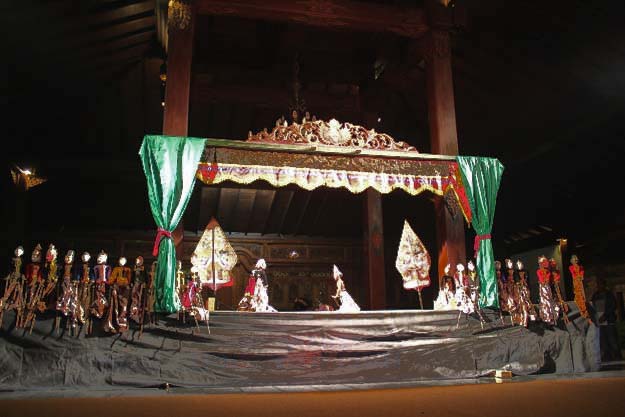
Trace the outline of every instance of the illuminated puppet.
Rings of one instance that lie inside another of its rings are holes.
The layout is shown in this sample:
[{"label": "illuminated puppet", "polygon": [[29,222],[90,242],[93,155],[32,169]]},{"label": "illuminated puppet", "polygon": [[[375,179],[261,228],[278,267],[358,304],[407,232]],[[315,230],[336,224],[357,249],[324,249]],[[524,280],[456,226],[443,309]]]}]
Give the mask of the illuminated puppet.
[{"label": "illuminated puppet", "polygon": [[105,310],[109,304],[106,295],[106,287],[111,270],[110,266],[107,263],[108,257],[107,253],[102,250],[98,255],[96,260],[97,264],[94,268],[94,275],[95,279],[93,301],[91,307],[91,315],[97,318],[103,318]]},{"label": "illuminated puppet", "polygon": [[417,235],[410,226],[405,219],[395,264],[397,271],[401,274],[403,281],[403,288],[410,290],[417,290],[421,309],[423,309],[423,303],[421,295],[421,290],[430,285],[430,281],[429,272],[431,264],[431,259],[427,250]]},{"label": "illuminated puppet", "polygon": [[201,285],[210,288],[215,291],[222,287],[232,285],[232,281],[230,272],[237,263],[237,256],[235,251],[228,241],[225,234],[219,225],[217,221],[213,218],[206,227],[204,232],[193,253],[191,260],[192,265],[196,267]]},{"label": "illuminated puppet", "polygon": [[3,296],[0,300],[0,326],[2,325],[3,315],[4,311],[16,310],[16,322],[20,321],[23,310],[23,298],[24,282],[25,278],[22,272],[22,255],[24,254],[24,250],[22,246],[18,246],[14,252],[14,256],[12,259],[12,272],[4,279],[5,283]]},{"label": "illuminated puppet", "polygon": [[337,287],[335,295],[331,297],[340,301],[338,312],[356,312],[360,311],[360,308],[346,290],[346,288],[343,279],[342,280],[343,275],[336,265],[333,265],[333,276]]},{"label": "illuminated puppet", "polygon": [[62,313],[70,322],[72,331],[76,327],[77,321],[78,289],[78,285],[73,279],[75,274],[74,267],[74,258],[75,254],[74,250],[68,250],[64,258],[64,262],[62,275],[60,295],[56,301],[56,310]]},{"label": "illuminated puppet", "polygon": [[541,256],[538,258],[539,268],[537,274],[539,285],[540,302],[539,307],[539,314],[541,319],[544,323],[552,325],[556,322],[559,312],[559,308],[553,297],[551,286],[551,274],[549,270],[549,262],[545,256]]},{"label": "illuminated puppet", "polygon": [[36,311],[39,307],[40,299],[44,289],[43,275],[41,265],[41,252],[42,248],[40,244],[37,244],[31,255],[31,262],[26,266],[25,275],[26,284],[28,288],[24,288],[25,296],[24,314],[22,316],[22,320],[15,325],[18,328],[33,326],[36,314]]},{"label": "illuminated puppet", "polygon": [[88,252],[84,252],[81,256],[82,265],[76,271],[76,281],[78,281],[78,302],[76,316],[77,321],[81,324],[87,323],[87,333],[90,333],[91,327],[90,309],[92,302],[92,285],[95,278],[92,267],[90,265],[91,256]]},{"label": "illuminated puppet", "polygon": [[527,273],[524,269],[523,263],[518,259],[516,263],[515,286],[516,286],[515,291],[517,310],[519,315],[519,322],[517,323],[527,327],[529,320],[534,321],[536,318],[534,305],[531,301],[529,288],[527,280]]},{"label": "illuminated puppet", "polygon": [[484,323],[482,313],[479,307],[479,280],[475,266],[472,260],[467,261],[467,274],[468,278],[467,282],[469,286],[464,289],[468,292],[469,299],[472,304],[474,310],[477,314],[481,322]]},{"label": "illuminated puppet", "polygon": [[456,304],[459,311],[467,315],[472,314],[475,310],[475,306],[470,297],[470,287],[468,275],[465,272],[465,268],[463,264],[460,263],[456,265],[456,271],[454,275],[454,281],[456,288]]},{"label": "illuminated puppet", "polygon": [[138,256],[135,260],[135,264],[133,274],[133,279],[131,295],[131,301],[129,313],[130,318],[138,324],[142,325],[144,318],[144,311],[143,306],[146,293],[146,281],[147,281],[143,256]]},{"label": "illuminated puppet", "polygon": [[449,275],[451,266],[450,264],[446,264],[444,271],[444,274],[441,279],[441,287],[439,291],[437,299],[434,302],[434,310],[455,310],[457,307],[455,297],[455,289],[453,277]]},{"label": "illuminated puppet", "polygon": [[[269,305],[268,288],[268,281],[266,273],[266,264],[265,260],[261,258],[256,263],[254,268],[251,272],[245,294],[239,304],[238,310],[241,311],[268,312],[276,312],[277,310],[273,307]],[[252,291],[250,296],[248,291]]]},{"label": "illuminated puppet", "polygon": [[43,269],[43,276],[45,283],[45,287],[41,299],[45,306],[42,303],[40,310],[42,311],[47,308],[48,304],[53,304],[49,301],[54,301],[55,295],[51,295],[57,287],[58,279],[58,267],[57,262],[58,252],[54,244],[50,244],[46,254],[46,260]]},{"label": "illuminated puppet", "polygon": [[570,263],[569,269],[571,273],[573,281],[574,297],[575,302],[578,307],[581,316],[585,318],[590,324],[591,322],[590,315],[589,315],[586,304],[586,299],[584,287],[584,268],[579,264],[579,260],[576,255],[572,255],[570,259]]},{"label": "illuminated puppet", "polygon": [[551,275],[551,280],[556,296],[555,298],[559,306],[564,322],[567,323],[569,322],[568,316],[568,312],[569,308],[562,295],[560,287],[561,274],[558,268],[557,262],[554,258],[550,258],[549,263],[549,268]]},{"label": "illuminated puppet", "polygon": [[517,298],[514,276],[514,265],[511,259],[505,259],[506,268],[505,273],[501,272],[501,285],[504,289],[503,293],[504,295],[502,300],[504,303],[502,306],[502,310],[509,312],[512,324],[519,323],[519,317],[518,306],[516,302]]},{"label": "illuminated puppet", "polygon": [[[123,256],[118,259],[118,265],[113,269],[108,282],[110,290],[109,306],[107,319],[104,325],[104,331],[114,333],[118,330],[120,332],[125,332],[128,328],[127,310],[130,292],[129,288],[132,278],[132,272],[131,268],[127,266],[127,259]],[[114,316],[115,322],[112,321]]]}]

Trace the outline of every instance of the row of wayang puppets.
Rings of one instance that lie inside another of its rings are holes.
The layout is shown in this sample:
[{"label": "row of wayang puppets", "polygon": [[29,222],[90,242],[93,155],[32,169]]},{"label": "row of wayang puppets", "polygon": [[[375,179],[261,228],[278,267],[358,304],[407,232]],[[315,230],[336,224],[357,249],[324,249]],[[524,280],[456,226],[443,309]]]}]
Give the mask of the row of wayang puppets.
[{"label": "row of wayang puppets", "polygon": [[108,266],[108,256],[103,250],[98,254],[95,265],[91,265],[91,255],[85,251],[81,256],[81,263],[75,262],[75,250],[68,250],[61,265],[57,264],[58,249],[51,243],[42,262],[42,247],[38,244],[33,251],[29,263],[23,268],[22,256],[25,250],[20,246],[15,249],[15,255],[12,260],[12,270],[4,280],[4,291],[0,300],[0,326],[5,311],[15,310],[16,314],[15,327],[32,330],[38,314],[48,310],[57,310],[55,330],[59,330],[61,315],[66,318],[65,323],[73,334],[78,326],[86,326],[86,334],[92,333],[94,319],[102,320],[104,331],[114,333],[129,330],[128,318],[139,324],[141,331],[146,318],[152,321],[154,301],[153,279],[157,262],[153,262],[150,272],[145,271],[143,256],[136,257],[134,268],[130,268],[125,257],[120,257],[116,267]]},{"label": "row of wayang puppets", "polygon": [[[539,290],[538,315],[535,306],[531,300],[528,282],[528,274],[520,260],[514,264],[510,258],[505,260],[506,271],[502,271],[502,265],[500,261],[495,261],[495,268],[498,286],[500,312],[508,312],[512,324],[522,325],[527,327],[529,322],[539,319],[546,324],[555,325],[560,318],[566,323],[570,322],[567,315],[569,308],[562,295],[560,287],[561,274],[554,258],[548,260],[544,255],[537,259],[539,268],[536,272]],[[459,310],[460,314],[468,314],[476,313],[483,323],[483,317],[479,305],[480,284],[475,266],[472,261],[467,261],[467,273],[463,264],[457,264],[453,276],[451,274],[451,264],[446,265],[438,296],[434,303],[434,308],[441,310]],[[573,255],[571,259],[569,269],[573,278],[575,301],[582,316],[590,322],[590,317],[587,309],[583,282],[584,276],[584,271],[577,256]]]}]

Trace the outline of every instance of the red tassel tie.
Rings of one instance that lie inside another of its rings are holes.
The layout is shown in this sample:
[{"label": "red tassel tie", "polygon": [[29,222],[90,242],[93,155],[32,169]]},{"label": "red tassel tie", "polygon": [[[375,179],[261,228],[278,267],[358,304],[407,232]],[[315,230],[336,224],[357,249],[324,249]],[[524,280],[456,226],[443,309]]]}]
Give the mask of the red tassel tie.
[{"label": "red tassel tie", "polygon": [[172,233],[160,227],[157,230],[157,234],[155,240],[153,248],[153,256],[158,256],[158,253],[161,239],[164,237],[172,238]]},{"label": "red tassel tie", "polygon": [[491,239],[491,235],[489,234],[485,234],[483,235],[476,235],[474,241],[474,250],[476,257],[479,250],[480,244],[482,240]]}]

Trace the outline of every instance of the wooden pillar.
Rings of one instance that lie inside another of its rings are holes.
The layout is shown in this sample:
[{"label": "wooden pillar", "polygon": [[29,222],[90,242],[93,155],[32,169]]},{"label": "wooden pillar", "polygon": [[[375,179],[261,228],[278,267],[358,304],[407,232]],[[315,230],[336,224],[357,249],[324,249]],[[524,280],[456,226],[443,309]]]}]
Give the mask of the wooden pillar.
[{"label": "wooden pillar", "polygon": [[378,310],[385,309],[386,303],[385,271],[384,254],[383,218],[381,194],[374,189],[368,188],[364,193],[364,225],[363,229],[364,233],[363,239],[364,255],[363,260],[365,264],[363,269],[364,281],[368,305],[366,307],[372,310]]},{"label": "wooden pillar", "polygon": [[[446,28],[437,26],[435,22],[431,22],[431,29],[427,36],[426,61],[426,83],[431,150],[433,154],[458,155],[458,147],[451,61],[450,35]],[[448,209],[445,199],[439,198],[435,201],[438,249],[438,270],[440,276],[446,263],[454,265],[460,262],[466,263],[465,234],[465,228],[463,216],[458,214],[453,210]],[[445,11],[439,3],[430,3],[429,16],[436,16],[436,21],[445,15]]]},{"label": "wooden pillar", "polygon": [[[174,136],[188,136],[190,87],[195,18],[195,9],[189,4],[180,2],[170,3],[168,14],[168,40],[167,73],[165,95],[165,101],[163,121],[163,134]],[[173,234],[178,259],[182,259],[183,251],[184,226],[182,218]]]}]

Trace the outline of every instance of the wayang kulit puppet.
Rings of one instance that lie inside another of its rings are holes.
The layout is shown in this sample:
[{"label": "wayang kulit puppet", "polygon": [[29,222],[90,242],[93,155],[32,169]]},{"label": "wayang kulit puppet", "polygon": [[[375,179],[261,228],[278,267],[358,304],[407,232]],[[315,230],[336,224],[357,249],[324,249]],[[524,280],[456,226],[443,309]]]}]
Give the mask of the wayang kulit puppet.
[{"label": "wayang kulit puppet", "polygon": [[553,297],[551,286],[551,273],[549,269],[549,262],[545,256],[539,256],[538,261],[539,267],[537,271],[537,275],[539,286],[540,303],[539,304],[539,314],[542,321],[547,324],[552,325],[556,323],[559,313],[559,307]]},{"label": "wayang kulit puppet", "polygon": [[4,280],[4,291],[1,299],[0,300],[0,327],[2,324],[4,311],[16,310],[16,322],[20,321],[23,310],[23,296],[25,276],[22,272],[22,255],[24,254],[24,250],[22,246],[18,246],[14,252],[14,256],[12,259],[12,269],[9,275]]},{"label": "wayang kulit puppet", "polygon": [[536,319],[536,315],[535,308],[531,300],[527,273],[522,262],[518,259],[516,263],[515,280],[515,289],[516,301],[518,316],[518,324],[527,327],[530,320],[533,321]]},{"label": "wayang kulit puppet", "polygon": [[569,323],[568,314],[567,314],[569,309],[568,304],[565,302],[561,292],[560,284],[561,278],[561,274],[556,261],[554,258],[549,258],[549,269],[550,271],[552,284],[555,291],[555,298],[560,310],[563,319],[565,323]]},{"label": "wayang kulit puppet", "polygon": [[111,267],[107,264],[108,258],[108,254],[102,250],[98,255],[96,260],[97,264],[94,268],[94,279],[95,277],[93,300],[90,309],[91,316],[100,319],[104,317],[105,311],[109,304],[106,294],[106,287],[111,271]]},{"label": "wayang kulit puppet", "polygon": [[108,312],[104,326],[104,331],[114,333],[118,331],[122,333],[128,330],[128,325],[127,310],[130,292],[130,286],[132,278],[132,272],[131,268],[127,266],[127,259],[123,256],[119,258],[117,266],[113,268],[108,281],[110,291]]},{"label": "wayang kulit puppet", "polygon": [[31,254],[31,262],[26,266],[25,277],[26,288],[24,288],[25,295],[24,312],[20,320],[16,325],[17,328],[33,327],[38,308],[40,308],[41,297],[45,288],[43,278],[41,259],[41,253],[42,247],[38,243]]},{"label": "wayang kulit puppet", "polygon": [[76,328],[78,320],[77,316],[78,312],[78,292],[79,288],[78,283],[74,278],[76,274],[74,268],[74,262],[75,250],[68,250],[64,258],[64,263],[61,276],[61,280],[59,296],[56,301],[56,310],[68,319],[72,331]]},{"label": "wayang kulit puppet", "polygon": [[574,300],[579,310],[581,316],[585,318],[590,323],[592,322],[589,313],[587,309],[584,285],[584,270],[583,266],[579,264],[579,258],[575,255],[571,255],[569,270],[571,273],[573,282]]},{"label": "wayang kulit puppet", "polygon": [[444,273],[440,281],[440,287],[438,295],[434,303],[434,310],[454,310],[457,308],[455,296],[455,289],[454,280],[450,273],[451,265],[447,264],[444,269]]}]

